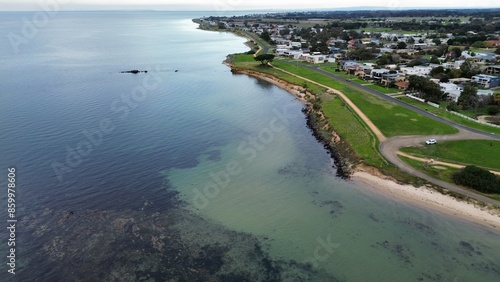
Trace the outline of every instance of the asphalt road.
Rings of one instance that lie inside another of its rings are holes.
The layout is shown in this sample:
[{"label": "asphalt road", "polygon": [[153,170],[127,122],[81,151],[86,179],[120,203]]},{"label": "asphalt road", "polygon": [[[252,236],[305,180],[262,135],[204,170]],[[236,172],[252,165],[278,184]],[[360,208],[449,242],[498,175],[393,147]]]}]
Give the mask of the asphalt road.
[{"label": "asphalt road", "polygon": [[261,46],[262,50],[262,54],[266,54],[268,53],[270,48],[269,48],[268,44],[267,44],[259,37],[256,34],[248,32],[245,31],[244,34],[249,37],[255,42],[259,45]]}]

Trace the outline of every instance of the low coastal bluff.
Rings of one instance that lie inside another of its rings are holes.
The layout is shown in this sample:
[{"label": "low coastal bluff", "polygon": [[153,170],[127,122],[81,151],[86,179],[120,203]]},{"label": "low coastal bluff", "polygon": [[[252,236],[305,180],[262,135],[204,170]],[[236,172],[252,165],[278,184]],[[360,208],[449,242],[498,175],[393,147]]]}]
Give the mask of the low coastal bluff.
[{"label": "low coastal bluff", "polygon": [[273,75],[267,73],[246,69],[236,67],[228,60],[224,63],[230,66],[232,74],[238,74],[247,75],[273,84],[285,90],[293,95],[306,106],[302,111],[305,115],[307,124],[315,138],[324,145],[324,148],[328,151],[334,162],[337,169],[337,176],[344,178],[349,178],[355,171],[355,167],[363,162],[354,151],[349,144],[336,133],[329,123],[327,118],[315,102],[318,98],[302,86],[296,85],[288,82]]}]

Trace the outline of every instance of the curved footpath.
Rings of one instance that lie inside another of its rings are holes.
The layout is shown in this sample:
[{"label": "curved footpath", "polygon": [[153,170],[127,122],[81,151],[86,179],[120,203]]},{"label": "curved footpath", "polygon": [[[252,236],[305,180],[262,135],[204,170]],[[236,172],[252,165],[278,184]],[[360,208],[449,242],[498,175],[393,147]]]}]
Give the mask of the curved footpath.
[{"label": "curved footpath", "polygon": [[[421,172],[403,162],[398,156],[399,149],[403,147],[414,146],[424,143],[428,138],[435,138],[441,141],[476,139],[482,139],[499,140],[500,136],[492,135],[478,130],[474,130],[443,119],[427,112],[411,106],[391,97],[392,99],[410,107],[405,107],[413,110],[418,109],[420,113],[433,118],[439,121],[446,121],[445,123],[455,127],[459,129],[459,133],[451,135],[427,136],[402,136],[387,138],[359,108],[344,94],[337,90],[309,79],[300,76],[280,68],[274,67],[274,68],[296,77],[323,87],[340,96],[360,117],[374,133],[380,141],[380,152],[386,159],[404,171],[408,173],[426,180],[439,186],[454,192],[459,193],[480,201],[484,203],[500,207],[500,203],[494,200],[473,191],[465,189],[457,185],[437,179]],[[386,97],[390,97],[368,88],[371,93],[375,92],[377,96]],[[335,75],[333,78],[337,78]]]}]

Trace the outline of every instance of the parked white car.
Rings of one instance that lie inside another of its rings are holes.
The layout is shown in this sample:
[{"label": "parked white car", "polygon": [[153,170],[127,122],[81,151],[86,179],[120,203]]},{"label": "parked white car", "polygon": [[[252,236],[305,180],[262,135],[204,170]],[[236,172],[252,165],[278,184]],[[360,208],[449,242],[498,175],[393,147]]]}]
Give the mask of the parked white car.
[{"label": "parked white car", "polygon": [[425,144],[429,145],[436,144],[437,143],[436,139],[430,139],[426,141],[425,140]]}]

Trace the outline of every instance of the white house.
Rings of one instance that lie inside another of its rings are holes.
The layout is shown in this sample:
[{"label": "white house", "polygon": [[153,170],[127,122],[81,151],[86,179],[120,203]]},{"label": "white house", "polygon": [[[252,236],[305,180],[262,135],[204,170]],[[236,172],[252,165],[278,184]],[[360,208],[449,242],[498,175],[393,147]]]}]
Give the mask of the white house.
[{"label": "white house", "polygon": [[451,83],[439,83],[440,89],[447,95],[449,99],[455,102],[458,102],[458,98],[459,98],[462,92],[462,88],[459,86],[455,84]]},{"label": "white house", "polygon": [[494,76],[482,74],[478,74],[480,75],[473,76],[471,77],[471,81],[476,83],[481,86],[485,88],[489,88],[493,87],[500,86],[500,76]]},{"label": "white house", "polygon": [[309,63],[314,64],[325,63],[323,62],[328,61],[328,56],[326,55],[320,55],[302,54],[301,59]]},{"label": "white house", "polygon": [[415,66],[414,68],[417,70],[418,74],[425,76],[429,75],[429,74],[432,69],[432,67],[428,66]]},{"label": "white house", "polygon": [[418,72],[415,68],[411,67],[401,67],[400,70],[403,74],[408,75],[406,76],[417,75],[418,73]]},{"label": "white house", "polygon": [[298,60],[300,59],[303,53],[302,50],[284,50],[282,56],[288,57],[293,59]]},{"label": "white house", "polygon": [[492,96],[494,93],[495,92],[491,90],[479,89],[477,91],[477,95],[481,95]]}]

